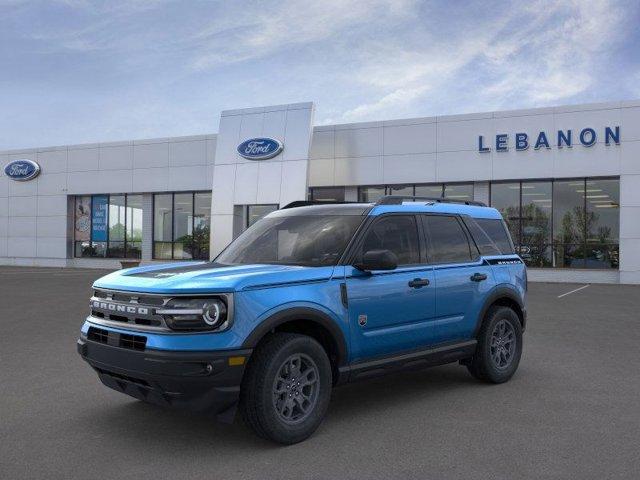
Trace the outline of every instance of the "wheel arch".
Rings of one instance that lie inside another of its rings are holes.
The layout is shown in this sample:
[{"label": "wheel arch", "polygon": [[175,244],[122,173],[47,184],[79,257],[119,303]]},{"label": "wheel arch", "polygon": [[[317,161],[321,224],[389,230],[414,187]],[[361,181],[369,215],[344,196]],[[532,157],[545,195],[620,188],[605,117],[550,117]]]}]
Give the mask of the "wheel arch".
[{"label": "wheel arch", "polygon": [[497,305],[508,307],[515,311],[518,316],[523,332],[526,325],[526,310],[523,301],[516,291],[509,287],[503,286],[501,287],[497,287],[487,298],[480,312],[474,332],[474,337],[478,335],[481,326],[490,308]]},{"label": "wheel arch", "polygon": [[254,348],[269,335],[276,332],[285,332],[298,333],[310,336],[320,343],[326,351],[332,366],[334,382],[338,380],[340,367],[346,364],[348,355],[346,339],[341,329],[329,315],[319,310],[307,307],[293,307],[275,313],[260,323],[247,337],[243,343],[243,348]]}]

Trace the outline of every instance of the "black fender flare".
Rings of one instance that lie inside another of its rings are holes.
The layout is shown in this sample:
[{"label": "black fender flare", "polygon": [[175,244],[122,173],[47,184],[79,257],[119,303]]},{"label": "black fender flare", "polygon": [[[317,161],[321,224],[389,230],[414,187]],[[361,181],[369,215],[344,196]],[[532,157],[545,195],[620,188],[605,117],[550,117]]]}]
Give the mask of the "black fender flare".
[{"label": "black fender flare", "polygon": [[523,332],[526,324],[526,309],[522,299],[513,288],[505,286],[497,286],[490,294],[485,301],[478,317],[474,331],[474,338],[478,335],[481,326],[487,312],[493,303],[504,298],[508,299],[516,303],[519,307],[522,315],[520,315]]},{"label": "black fender flare", "polygon": [[272,330],[281,325],[290,321],[300,320],[315,323],[327,330],[333,339],[336,346],[338,366],[343,366],[347,360],[347,345],[345,337],[341,329],[331,317],[322,311],[313,308],[305,307],[292,307],[275,313],[263,321],[250,333],[242,344],[242,348],[255,348],[262,338]]}]

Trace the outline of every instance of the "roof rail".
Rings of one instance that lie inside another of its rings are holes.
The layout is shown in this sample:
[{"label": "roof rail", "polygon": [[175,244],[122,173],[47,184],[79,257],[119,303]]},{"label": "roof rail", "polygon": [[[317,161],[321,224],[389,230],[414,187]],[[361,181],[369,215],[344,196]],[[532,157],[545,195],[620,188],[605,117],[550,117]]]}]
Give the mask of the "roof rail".
[{"label": "roof rail", "polygon": [[434,197],[409,196],[401,195],[388,195],[380,198],[376,203],[376,205],[401,205],[404,201],[419,202],[444,203],[469,205],[485,207],[487,206],[483,202],[468,200],[459,200],[450,198]]},{"label": "roof rail", "polygon": [[352,204],[358,202],[338,201],[324,201],[318,200],[320,201],[308,200],[300,200],[294,201],[289,203],[279,209],[286,209],[307,206],[320,205],[343,204]]}]

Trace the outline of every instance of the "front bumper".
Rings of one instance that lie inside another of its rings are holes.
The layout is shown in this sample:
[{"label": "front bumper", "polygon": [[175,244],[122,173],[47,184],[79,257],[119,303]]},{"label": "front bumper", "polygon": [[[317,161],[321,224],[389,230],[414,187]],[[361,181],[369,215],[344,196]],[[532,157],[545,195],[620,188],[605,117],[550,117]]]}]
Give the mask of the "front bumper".
[{"label": "front bumper", "polygon": [[113,389],[139,399],[160,405],[184,408],[194,411],[218,414],[233,411],[239,398],[240,386],[244,370],[252,351],[251,349],[196,352],[149,350],[135,350],[89,340],[83,335],[77,342],[78,353],[94,368],[103,384]]}]

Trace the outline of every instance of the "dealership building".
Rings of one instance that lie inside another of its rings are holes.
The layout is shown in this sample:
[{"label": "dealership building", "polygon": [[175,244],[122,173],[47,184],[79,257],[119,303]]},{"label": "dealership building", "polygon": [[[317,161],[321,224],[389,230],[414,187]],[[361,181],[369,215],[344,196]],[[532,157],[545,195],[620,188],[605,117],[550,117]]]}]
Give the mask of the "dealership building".
[{"label": "dealership building", "polygon": [[640,101],[618,102],[357,123],[314,126],[314,103],[304,103],[223,111],[216,134],[0,151],[0,265],[117,268],[124,259],[140,259],[143,263],[211,259],[246,228],[272,210],[296,200],[353,201],[371,202],[386,194],[410,195],[481,201],[502,211],[518,251],[528,265],[531,280],[618,283],[640,283]]}]

